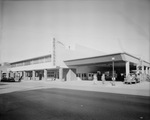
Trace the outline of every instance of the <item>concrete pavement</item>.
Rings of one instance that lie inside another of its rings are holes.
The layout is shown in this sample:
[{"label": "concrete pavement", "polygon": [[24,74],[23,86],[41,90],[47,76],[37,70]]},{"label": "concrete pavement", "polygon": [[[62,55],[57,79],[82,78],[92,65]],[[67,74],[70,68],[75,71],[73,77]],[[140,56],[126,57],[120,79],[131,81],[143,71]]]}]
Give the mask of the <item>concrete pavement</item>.
[{"label": "concrete pavement", "polygon": [[109,81],[104,82],[106,83],[104,84],[103,85],[101,81],[96,82],[98,83],[96,84],[94,84],[93,81],[69,81],[65,82],[59,81],[20,81],[22,82],[8,83],[4,82],[0,82],[0,94],[13,92],[18,91],[24,91],[38,89],[55,88],[71,89],[80,90],[90,91],[103,92],[113,93],[124,94],[136,95],[145,96],[150,96],[150,82],[144,81],[140,83],[128,85],[123,83],[124,82],[116,82],[116,85],[114,86],[113,87]]}]

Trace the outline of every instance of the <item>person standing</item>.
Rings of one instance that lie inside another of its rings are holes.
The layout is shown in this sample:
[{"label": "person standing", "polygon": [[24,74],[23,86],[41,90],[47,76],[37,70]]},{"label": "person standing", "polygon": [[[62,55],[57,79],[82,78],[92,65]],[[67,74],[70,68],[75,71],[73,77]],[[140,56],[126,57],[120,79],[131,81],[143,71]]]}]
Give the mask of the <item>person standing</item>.
[{"label": "person standing", "polygon": [[97,80],[100,81],[101,79],[101,72],[99,71],[97,71]]},{"label": "person standing", "polygon": [[97,75],[98,74],[94,73],[93,78],[93,84],[97,84]]},{"label": "person standing", "polygon": [[106,80],[105,79],[105,74],[103,73],[101,78],[102,80],[102,82],[104,85]]}]

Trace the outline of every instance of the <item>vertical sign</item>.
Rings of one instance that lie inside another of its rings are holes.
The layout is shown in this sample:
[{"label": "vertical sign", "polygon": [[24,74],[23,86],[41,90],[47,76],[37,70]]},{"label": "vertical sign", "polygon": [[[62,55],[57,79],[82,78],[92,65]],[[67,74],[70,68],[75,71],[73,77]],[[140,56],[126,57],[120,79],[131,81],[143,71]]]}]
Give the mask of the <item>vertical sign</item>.
[{"label": "vertical sign", "polygon": [[56,64],[56,41],[54,37],[53,40],[53,53],[52,51],[53,57],[53,66],[57,65]]}]

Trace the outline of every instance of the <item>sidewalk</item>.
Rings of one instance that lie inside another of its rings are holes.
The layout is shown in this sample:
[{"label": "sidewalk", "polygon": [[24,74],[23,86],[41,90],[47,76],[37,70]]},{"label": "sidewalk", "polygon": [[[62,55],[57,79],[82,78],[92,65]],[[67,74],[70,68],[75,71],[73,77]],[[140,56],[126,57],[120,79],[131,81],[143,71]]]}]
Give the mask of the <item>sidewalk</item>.
[{"label": "sidewalk", "polygon": [[65,82],[59,81],[21,81],[23,82],[8,83],[0,82],[0,94],[13,92],[18,91],[23,91],[39,89],[54,88],[72,89],[77,90],[84,90],[88,91],[105,92],[111,93],[126,94],[136,95],[145,96],[150,96],[150,82],[146,82],[146,81],[140,83],[128,85],[129,84],[125,84],[122,82],[116,82],[116,85],[114,86],[112,86],[110,82],[106,81],[103,85],[101,81],[97,82],[97,84],[93,84],[93,81],[69,81]]}]

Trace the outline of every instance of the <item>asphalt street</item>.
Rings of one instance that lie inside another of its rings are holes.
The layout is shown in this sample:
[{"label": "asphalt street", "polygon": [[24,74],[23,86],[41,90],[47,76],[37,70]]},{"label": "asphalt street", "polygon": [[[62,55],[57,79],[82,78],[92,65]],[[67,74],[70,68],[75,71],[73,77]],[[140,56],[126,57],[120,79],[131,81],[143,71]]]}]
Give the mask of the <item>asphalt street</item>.
[{"label": "asphalt street", "polygon": [[110,93],[96,92],[76,90],[66,89],[52,88],[48,88],[50,89],[42,89],[26,91],[15,92],[3,94],[0,94],[0,120],[150,120],[150,97],[143,96],[129,95],[118,94]]}]

